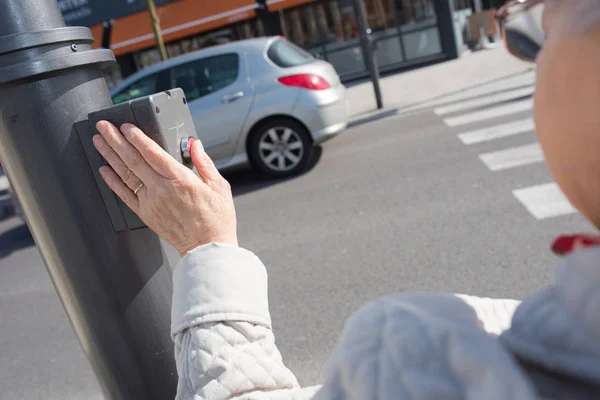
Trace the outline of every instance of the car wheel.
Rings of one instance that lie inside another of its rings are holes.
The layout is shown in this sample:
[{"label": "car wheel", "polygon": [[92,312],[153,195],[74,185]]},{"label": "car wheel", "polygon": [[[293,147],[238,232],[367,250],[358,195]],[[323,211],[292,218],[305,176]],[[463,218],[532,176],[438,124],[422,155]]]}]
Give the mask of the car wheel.
[{"label": "car wheel", "polygon": [[250,141],[249,152],[250,159],[254,167],[267,174],[276,177],[287,177],[295,175],[303,171],[307,166],[310,160],[313,149],[311,137],[305,128],[299,123],[290,119],[279,118],[267,122],[259,127],[252,136]]}]

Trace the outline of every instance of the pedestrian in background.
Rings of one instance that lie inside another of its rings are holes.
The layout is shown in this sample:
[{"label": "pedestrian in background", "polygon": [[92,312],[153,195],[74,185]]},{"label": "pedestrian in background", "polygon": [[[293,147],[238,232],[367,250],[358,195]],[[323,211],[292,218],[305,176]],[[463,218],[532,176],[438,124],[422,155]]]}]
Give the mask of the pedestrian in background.
[{"label": "pedestrian in background", "polygon": [[[175,268],[171,331],[174,342],[179,378],[177,399],[522,399],[600,399],[600,248],[594,236],[563,237],[554,248],[564,256],[558,266],[556,283],[522,301],[485,299],[451,294],[404,294],[386,297],[365,305],[349,319],[329,363],[324,385],[301,389],[293,373],[286,368],[275,343],[268,306],[266,269],[257,256],[238,246],[235,209],[229,185],[221,176],[197,140],[192,145],[191,155],[200,177],[181,165],[131,124],[120,129],[101,121],[94,144],[111,166],[100,169],[108,185],[158,234],[173,245],[183,258]],[[538,81],[535,97],[535,117],[538,135],[554,178],[574,206],[594,225],[600,228],[600,64],[600,3],[596,0],[548,0],[543,17],[547,41],[537,60]],[[516,14],[541,1],[527,0],[515,3],[508,14]]]}]

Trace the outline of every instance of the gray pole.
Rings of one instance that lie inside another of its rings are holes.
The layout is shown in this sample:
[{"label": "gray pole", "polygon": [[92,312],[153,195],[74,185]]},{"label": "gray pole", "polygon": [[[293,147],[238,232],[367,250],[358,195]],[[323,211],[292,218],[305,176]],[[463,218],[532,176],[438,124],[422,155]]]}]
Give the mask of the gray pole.
[{"label": "gray pole", "polygon": [[0,15],[0,156],[22,205],[31,230],[48,271],[83,349],[108,399],[172,399],[175,395],[177,378],[169,329],[172,284],[169,266],[157,236],[147,228],[116,233],[112,225],[80,140],[73,126],[75,122],[86,120],[89,113],[112,105],[101,68],[104,63],[114,62],[114,56],[110,50],[91,50],[92,37],[88,28],[66,27],[56,0],[3,0]]},{"label": "gray pole", "polygon": [[374,52],[374,44],[371,35],[371,31],[368,26],[365,6],[363,0],[355,0],[355,6],[359,28],[361,44],[363,52],[363,56],[366,66],[370,73],[376,100],[377,108],[382,110],[383,106],[383,102],[379,81],[379,70],[376,58]]}]

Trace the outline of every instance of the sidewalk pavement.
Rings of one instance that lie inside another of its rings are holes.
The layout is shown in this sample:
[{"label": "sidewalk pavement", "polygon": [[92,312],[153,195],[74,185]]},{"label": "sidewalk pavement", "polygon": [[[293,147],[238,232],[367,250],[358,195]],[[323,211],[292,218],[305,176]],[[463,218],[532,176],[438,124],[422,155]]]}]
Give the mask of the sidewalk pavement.
[{"label": "sidewalk pavement", "polygon": [[384,77],[380,81],[384,106],[384,110],[377,110],[373,88],[370,80],[349,86],[347,95],[349,100],[350,106],[351,125],[394,114],[400,109],[430,100],[477,85],[531,70],[535,65],[518,60],[509,55],[502,45],[496,48],[467,54],[458,59],[426,67]]}]

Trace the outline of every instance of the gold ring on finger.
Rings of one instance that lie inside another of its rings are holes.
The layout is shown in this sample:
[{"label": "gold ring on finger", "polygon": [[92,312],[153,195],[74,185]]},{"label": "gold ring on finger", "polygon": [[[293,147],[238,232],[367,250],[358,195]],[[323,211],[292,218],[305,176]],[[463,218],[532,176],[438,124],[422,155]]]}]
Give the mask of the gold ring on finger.
[{"label": "gold ring on finger", "polygon": [[144,183],[142,181],[134,191],[134,193],[137,197],[138,192],[144,187]]}]

